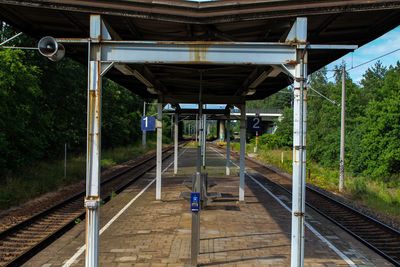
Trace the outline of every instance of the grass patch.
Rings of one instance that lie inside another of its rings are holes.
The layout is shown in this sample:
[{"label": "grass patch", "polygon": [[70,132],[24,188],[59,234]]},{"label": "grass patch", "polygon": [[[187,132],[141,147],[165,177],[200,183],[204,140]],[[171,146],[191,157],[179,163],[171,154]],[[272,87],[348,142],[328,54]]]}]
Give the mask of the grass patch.
[{"label": "grass patch", "polygon": [[[0,209],[6,209],[12,206],[23,203],[33,198],[54,190],[60,187],[85,180],[85,165],[86,160],[85,155],[77,155],[67,158],[67,175],[64,179],[64,159],[54,160],[44,162],[40,162],[34,165],[27,167],[23,170],[17,173],[9,172],[2,177],[0,184]],[[102,150],[102,155],[101,166],[102,170],[116,164],[133,158],[150,150],[155,148],[155,142],[148,140],[146,150],[143,151],[141,144],[133,145],[111,149]]]},{"label": "grass patch", "polygon": [[[366,177],[354,176],[347,173],[345,175],[345,193],[349,195],[353,200],[358,202],[382,213],[393,216],[400,217],[400,184],[392,184],[376,181]],[[339,170],[320,166],[316,163],[307,161],[307,170],[306,174],[307,178],[307,182],[330,191],[338,192],[339,176]],[[292,150],[281,150],[277,149],[273,150],[265,149],[259,147],[258,154],[259,154],[258,158],[266,163],[280,168],[288,173],[292,173],[292,164],[293,154]],[[240,151],[240,143],[232,143],[231,145],[235,150]],[[254,147],[250,144],[245,146],[248,152],[253,152]]]}]

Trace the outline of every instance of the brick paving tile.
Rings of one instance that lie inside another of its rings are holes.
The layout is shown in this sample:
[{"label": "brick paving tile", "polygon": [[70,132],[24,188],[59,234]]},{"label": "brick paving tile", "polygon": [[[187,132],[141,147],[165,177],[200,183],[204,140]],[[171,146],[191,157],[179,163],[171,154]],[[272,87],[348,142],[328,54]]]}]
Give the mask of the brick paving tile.
[{"label": "brick paving tile", "polygon": [[[237,202],[239,178],[235,174],[239,169],[232,167],[232,176],[224,176],[225,160],[212,150],[207,154],[209,180],[218,184],[210,190],[220,192],[222,197],[209,205],[207,209],[200,212],[201,223],[199,266],[229,266],[246,267],[269,266],[290,266],[290,214],[259,187],[248,179],[246,183],[246,202],[242,203]],[[188,201],[178,197],[180,192],[189,192],[187,188],[182,184],[184,180],[190,178],[195,170],[195,149],[189,149],[180,159],[179,175],[173,175],[170,168],[163,176],[162,197],[164,201],[155,201],[155,185],[152,186],[109,227],[100,237],[99,252],[100,266],[116,266],[155,267],[162,266],[173,267],[190,265],[191,214]],[[306,217],[322,234],[349,257],[365,266],[385,266],[385,262],[346,234],[317,215],[311,212]],[[41,253],[28,262],[25,266],[60,266],[74,254],[84,242],[84,222],[74,228]],[[348,266],[345,262],[308,230],[306,230],[305,249],[305,266]],[[110,219],[139,192],[154,176],[154,172],[135,183],[104,206],[101,213],[101,227]],[[73,266],[84,266],[84,256],[82,254]]]}]

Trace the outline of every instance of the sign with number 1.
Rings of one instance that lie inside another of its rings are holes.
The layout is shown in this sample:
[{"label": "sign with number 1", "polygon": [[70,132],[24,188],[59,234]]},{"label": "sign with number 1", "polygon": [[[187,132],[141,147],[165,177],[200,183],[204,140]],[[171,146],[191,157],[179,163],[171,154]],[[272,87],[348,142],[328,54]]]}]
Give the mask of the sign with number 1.
[{"label": "sign with number 1", "polygon": [[141,130],[144,131],[155,131],[155,121],[156,121],[154,116],[142,116],[141,119]]}]

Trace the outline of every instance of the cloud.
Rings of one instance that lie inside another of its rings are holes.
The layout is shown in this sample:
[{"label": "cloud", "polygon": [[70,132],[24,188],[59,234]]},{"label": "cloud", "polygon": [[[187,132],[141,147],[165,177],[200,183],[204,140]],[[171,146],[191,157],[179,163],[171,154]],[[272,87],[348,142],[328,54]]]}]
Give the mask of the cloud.
[{"label": "cloud", "polygon": [[355,53],[359,55],[360,56],[368,56],[375,57],[378,55],[384,54],[394,50],[398,48],[400,48],[400,31],[393,31],[389,33],[388,33],[364,46],[356,50]]},{"label": "cloud", "polygon": [[[361,82],[362,76],[368,68],[372,67],[378,60],[375,60],[367,64],[358,67],[358,65],[390,52],[396,49],[400,49],[400,26],[369,43],[335,61],[327,65],[328,70],[332,70],[335,65],[340,65],[344,61],[348,70],[355,66],[355,68],[349,71],[351,78],[356,82]],[[379,59],[384,66],[394,65],[398,61],[400,60],[400,50],[394,53],[383,57]],[[328,73],[328,77],[333,76]]]}]

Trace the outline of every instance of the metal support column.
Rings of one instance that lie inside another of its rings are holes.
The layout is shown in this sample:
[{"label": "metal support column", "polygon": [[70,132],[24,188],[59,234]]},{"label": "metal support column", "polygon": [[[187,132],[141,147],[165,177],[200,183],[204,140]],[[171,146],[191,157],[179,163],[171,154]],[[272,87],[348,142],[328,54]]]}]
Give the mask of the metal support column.
[{"label": "metal support column", "polygon": [[203,115],[203,138],[202,142],[203,148],[202,160],[203,162],[203,169],[205,169],[206,165],[206,115]]},{"label": "metal support column", "polygon": [[[199,136],[200,152],[200,161],[201,163],[203,152],[203,134],[204,130],[203,125],[203,115],[202,115],[200,116],[199,117]],[[200,130],[201,129],[203,130]]]},{"label": "metal support column", "polygon": [[340,149],[340,168],[339,187],[339,192],[343,191],[344,187],[344,178],[345,158],[345,66],[343,66],[342,69],[342,86],[341,107],[341,128]]},{"label": "metal support column", "polygon": [[305,209],[306,157],[306,96],[305,77],[307,77],[305,60],[307,60],[306,54],[303,59],[300,60],[300,64],[297,64],[295,68],[294,97],[294,112],[293,145],[293,166],[292,209],[292,231],[291,254],[291,267],[302,267],[304,264],[304,231]]},{"label": "metal support column", "polygon": [[174,117],[174,152],[174,174],[177,174],[178,170],[178,114],[175,114]]},{"label": "metal support column", "polygon": [[[198,117],[196,115],[196,122],[198,118],[199,125],[199,129],[200,137],[197,144],[197,169],[194,177],[193,178],[192,191],[195,192],[200,193],[201,189],[201,137],[203,133],[203,129],[201,121],[203,117],[202,90],[202,74],[200,71],[200,78],[199,99],[199,103],[198,107],[199,111]],[[197,266],[197,260],[199,252],[200,246],[200,211],[196,212],[192,212],[192,217],[191,240],[191,267]]]},{"label": "metal support column", "polygon": [[240,175],[239,196],[239,201],[244,201],[244,197],[245,193],[244,191],[245,183],[245,160],[246,140],[246,106],[244,102],[241,106],[241,111],[240,132]]},{"label": "metal support column", "polygon": [[220,120],[217,120],[216,123],[216,137],[218,141],[220,137],[220,129],[219,128]]},{"label": "metal support column", "polygon": [[[192,216],[191,235],[191,267],[197,267],[197,262],[198,256],[200,249],[200,210],[196,212],[192,212]],[[201,174],[200,172],[196,172],[194,178],[193,176],[194,181],[193,182],[192,191],[195,192],[200,193],[201,189]]]},{"label": "metal support column", "polygon": [[89,81],[87,123],[87,148],[86,171],[86,180],[87,178],[85,203],[86,211],[86,266],[98,266],[98,248],[99,226],[100,200],[100,171],[101,166],[100,162],[101,156],[101,90],[100,61],[90,61],[89,66]]},{"label": "metal support column", "polygon": [[198,138],[197,149],[197,172],[201,174],[201,138],[203,131],[202,124],[201,124],[203,112],[203,105],[202,101],[203,97],[202,86],[202,72],[200,72],[200,79],[199,98],[199,102],[198,106],[199,112],[198,116],[196,116],[196,120],[198,120],[199,140]]},{"label": "metal support column", "polygon": [[227,152],[226,169],[226,175],[230,175],[230,122],[230,114],[228,114],[227,117],[227,132],[226,136],[227,142]]},{"label": "metal support column", "polygon": [[[198,121],[198,128],[199,136],[197,144],[197,172],[201,172],[201,163],[202,155],[201,157],[202,149],[202,134],[203,130],[201,120],[200,118]],[[202,116],[202,105],[199,105],[199,118],[203,117]]]},{"label": "metal support column", "polygon": [[195,141],[197,144],[198,139],[197,141],[198,137],[198,131],[199,133],[198,128],[198,114],[196,114],[195,125]]},{"label": "metal support column", "polygon": [[220,120],[219,123],[219,141],[221,142],[225,141],[225,120]]},{"label": "metal support column", "polygon": [[[297,55],[296,64],[294,68],[294,106],[293,129],[293,153],[292,198],[292,222],[291,245],[291,267],[300,267],[304,266],[304,229],[305,211],[306,155],[306,88],[307,66],[307,45],[302,49],[298,48]],[[294,39],[300,42],[307,42],[307,18],[297,18],[288,35],[286,41]]]},{"label": "metal support column", "polygon": [[[99,228],[100,198],[101,148],[101,101],[102,89],[101,66],[101,45],[97,42],[93,43],[89,42],[88,47],[89,58],[88,69],[88,89],[87,112],[87,144],[86,167],[86,194],[84,203],[86,210],[86,245],[85,266],[90,267],[98,267],[98,248]],[[102,21],[100,15],[90,15],[90,36],[93,40],[100,39],[101,35]]]},{"label": "metal support column", "polygon": [[171,122],[170,137],[172,141],[174,137],[173,126],[174,128],[174,115],[171,115]]},{"label": "metal support column", "polygon": [[[144,129],[142,132],[142,143],[143,151],[145,150],[146,146],[146,132]],[[143,116],[146,116],[146,102],[144,102],[143,107]]]},{"label": "metal support column", "polygon": [[161,200],[161,188],[162,180],[161,176],[162,172],[162,112],[163,104],[159,102],[157,105],[157,114],[156,127],[157,131],[156,160],[156,200]]}]

